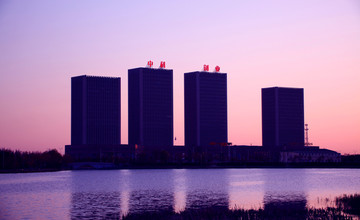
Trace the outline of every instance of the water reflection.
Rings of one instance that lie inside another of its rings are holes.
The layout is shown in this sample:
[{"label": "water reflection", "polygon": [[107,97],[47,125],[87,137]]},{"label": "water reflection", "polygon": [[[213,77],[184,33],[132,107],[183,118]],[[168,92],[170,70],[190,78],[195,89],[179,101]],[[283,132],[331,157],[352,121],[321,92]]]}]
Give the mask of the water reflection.
[{"label": "water reflection", "polygon": [[218,170],[195,170],[186,173],[187,184],[191,186],[191,189],[189,186],[188,189],[186,204],[186,209],[199,209],[212,207],[228,209],[229,204],[228,187],[228,174],[227,170]]},{"label": "water reflection", "polygon": [[115,172],[110,175],[105,171],[81,172],[74,172],[72,178],[71,210],[70,211],[71,218],[76,219],[91,219],[118,218],[129,213],[157,212],[166,211],[174,211],[178,213],[188,209],[198,209],[214,207],[227,209],[229,205],[228,182],[228,174],[226,170],[193,170],[190,172],[187,170],[142,170],[130,171],[122,170],[124,171]]},{"label": "water reflection", "polygon": [[53,173],[28,173],[6,174],[0,174],[0,219],[7,219],[11,220],[16,219],[54,219],[54,216],[59,219],[69,219],[68,210],[71,198],[71,193],[67,191],[69,178],[68,175],[69,172],[55,172]]},{"label": "water reflection", "polygon": [[264,172],[264,176],[265,184],[264,183],[265,191],[264,198],[263,200],[265,213],[269,213],[272,216],[290,216],[295,215],[300,218],[305,218],[306,213],[307,201],[305,190],[305,185],[304,180],[306,175],[305,170],[294,170],[294,175],[281,176],[278,170],[269,170],[268,172]]},{"label": "water reflection", "polygon": [[263,208],[263,204],[264,186],[263,172],[259,169],[251,169],[251,175],[243,170],[235,169],[228,169],[229,189],[228,193],[229,195],[229,209],[235,210],[238,209],[258,209]]},{"label": "water reflection", "polygon": [[120,206],[121,212],[121,216],[127,215],[129,212],[129,204],[131,188],[130,185],[129,178],[131,174],[132,173],[128,170],[121,170],[119,180],[121,188],[120,195],[121,193],[121,202]]},{"label": "water reflection", "polygon": [[[290,171],[279,169],[254,169],[250,170],[228,169],[198,169],[190,170],[186,169],[164,170],[132,170],[110,171],[87,171],[71,173],[71,202],[70,215],[72,219],[91,219],[120,218],[129,213],[159,212],[163,211],[179,213],[186,210],[213,208],[222,209],[257,209],[262,208],[268,213],[298,213],[300,218],[309,206],[308,202],[309,184],[311,188],[315,180],[308,177],[308,171],[304,169],[294,169]],[[319,190],[315,193],[319,194],[323,191]]]},{"label": "water reflection", "polygon": [[131,192],[130,197],[129,212],[131,213],[135,213],[163,211],[172,211],[173,207],[172,206],[173,201],[173,197],[171,193],[152,190],[139,190]]},{"label": "water reflection", "polygon": [[84,192],[77,193],[73,193],[71,199],[72,204],[71,211],[71,218],[74,219],[109,219],[109,218],[113,219],[120,218],[120,194],[117,192],[100,192],[96,193]]},{"label": "water reflection", "polygon": [[264,196],[264,209],[266,213],[272,213],[273,216],[277,214],[282,215],[286,214],[285,216],[289,213],[297,214],[297,215],[301,214],[305,215],[307,202],[305,195],[301,193],[299,194],[294,193],[288,194],[276,194],[266,193]]},{"label": "water reflection", "polygon": [[173,185],[171,184],[172,178],[172,170],[136,170],[136,172],[132,172],[129,178],[129,185],[131,188],[129,199],[129,213],[153,212],[158,211],[172,211],[174,198],[173,197]]},{"label": "water reflection", "polygon": [[184,169],[176,169],[174,170],[173,171],[173,175],[174,195],[174,201],[173,208],[176,213],[179,213],[185,210],[186,206],[186,201],[187,197],[186,192],[187,194],[186,177],[186,170]]},{"label": "water reflection", "polygon": [[109,173],[109,171],[81,171],[77,172],[73,172],[71,188],[72,186],[70,215],[72,219],[119,219],[121,215],[121,194],[122,190],[119,183],[120,176],[123,177],[120,173]]},{"label": "water reflection", "polygon": [[106,171],[80,172],[74,172],[72,179],[71,214],[72,218],[94,219],[107,218],[118,218],[129,213],[135,213],[169,211],[181,212],[187,209],[220,208],[224,209],[249,208],[280,211],[289,209],[297,211],[305,210],[307,204],[303,180],[305,174],[297,171],[296,178],[285,176],[279,176],[278,170],[254,170],[251,176],[236,170],[214,169],[216,170],[138,170],[134,171],[124,170],[110,173]]},{"label": "water reflection", "polygon": [[344,207],[346,212],[353,213],[353,209],[359,207],[359,195],[354,199],[346,197],[336,203],[338,196],[360,194],[360,173],[358,169],[202,169],[185,169],[183,170],[113,170],[91,171],[69,171],[48,173],[0,174],[0,219],[51,219],[55,217],[61,219],[91,219],[120,218],[128,213],[145,212],[152,210],[172,210],[179,213],[185,210],[206,208],[210,207],[256,209],[260,208],[282,212],[282,210],[294,210],[301,213],[305,208],[325,208],[329,206],[335,207],[340,204]]}]

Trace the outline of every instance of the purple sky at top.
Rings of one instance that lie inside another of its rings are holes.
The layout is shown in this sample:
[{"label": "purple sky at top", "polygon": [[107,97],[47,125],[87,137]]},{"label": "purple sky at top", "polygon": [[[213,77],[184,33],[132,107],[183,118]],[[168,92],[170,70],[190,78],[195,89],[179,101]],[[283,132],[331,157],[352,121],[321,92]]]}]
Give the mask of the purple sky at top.
[{"label": "purple sky at top", "polygon": [[174,134],[177,138],[175,145],[184,144],[184,104],[183,73],[199,70],[207,63],[212,70],[218,64],[223,72],[228,73],[228,119],[229,143],[261,145],[261,88],[273,86],[296,87],[305,88],[305,120],[309,125],[310,143],[344,153],[360,153],[360,2],[356,0],[274,1],[132,1],[83,1],[44,0],[20,1],[0,0],[0,148],[43,151],[53,147],[63,151],[66,144],[70,144],[70,77],[83,74],[121,77],[122,109],[121,139],[123,144],[127,144],[127,69],[144,66],[150,58],[157,67],[161,61],[166,61],[167,68],[174,69]]}]

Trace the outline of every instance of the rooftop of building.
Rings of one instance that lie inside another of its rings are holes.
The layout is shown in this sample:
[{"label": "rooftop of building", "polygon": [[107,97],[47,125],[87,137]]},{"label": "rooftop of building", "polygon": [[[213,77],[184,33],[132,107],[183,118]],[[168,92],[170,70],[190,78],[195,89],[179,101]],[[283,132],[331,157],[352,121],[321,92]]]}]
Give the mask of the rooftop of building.
[{"label": "rooftop of building", "polygon": [[299,90],[303,90],[303,88],[289,87],[285,87],[273,86],[275,87],[271,87],[261,88],[264,89],[277,89],[275,88],[280,89],[292,89]]},{"label": "rooftop of building", "polygon": [[174,71],[171,69],[162,68],[158,67],[160,68],[146,67],[139,67],[135,68],[128,69],[130,70],[136,70],[140,69],[145,70],[154,70],[169,71]]},{"label": "rooftop of building", "polygon": [[81,78],[79,77],[83,78],[81,77],[90,78],[100,78],[115,79],[120,79],[120,77],[103,76],[86,75],[81,75],[77,76],[70,77],[72,78]]},{"label": "rooftop of building", "polygon": [[205,74],[203,73],[212,74],[225,74],[223,75],[227,74],[227,73],[212,71],[195,71],[191,72],[184,73],[186,74],[191,74],[200,73]]},{"label": "rooftop of building", "polygon": [[305,148],[301,150],[297,150],[291,151],[292,150],[286,151],[283,152],[289,152],[306,153],[326,153],[337,154],[341,154],[337,152],[332,150],[326,149],[321,149],[317,146],[312,146],[310,147],[303,147]]}]

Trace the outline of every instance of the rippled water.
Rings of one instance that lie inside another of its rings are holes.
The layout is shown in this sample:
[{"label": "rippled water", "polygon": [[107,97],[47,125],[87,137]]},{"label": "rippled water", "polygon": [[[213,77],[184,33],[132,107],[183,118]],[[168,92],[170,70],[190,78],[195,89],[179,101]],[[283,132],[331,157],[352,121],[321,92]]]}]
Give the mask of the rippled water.
[{"label": "rippled water", "polygon": [[360,193],[360,170],[356,169],[163,169],[153,170],[119,170],[87,171],[67,171],[48,173],[9,174],[0,174],[0,219],[62,219],[79,218],[84,219],[109,218],[117,218],[128,213],[163,210],[172,210],[180,212],[186,209],[202,208],[212,206],[225,207],[230,209],[239,208],[268,208],[285,205],[301,209],[308,207],[321,207],[334,206],[334,199],[344,194]]}]

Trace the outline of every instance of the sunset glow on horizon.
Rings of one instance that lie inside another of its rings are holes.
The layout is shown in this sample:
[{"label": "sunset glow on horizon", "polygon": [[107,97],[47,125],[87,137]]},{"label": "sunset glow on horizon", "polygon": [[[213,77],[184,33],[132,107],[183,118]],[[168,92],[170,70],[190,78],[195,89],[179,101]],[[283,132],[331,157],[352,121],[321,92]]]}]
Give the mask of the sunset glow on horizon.
[{"label": "sunset glow on horizon", "polygon": [[355,0],[287,1],[283,0],[269,1],[183,1],[179,2],[167,1],[131,2],[115,1],[47,1],[43,0],[25,1],[5,1],[0,3],[0,147],[28,151],[42,151],[55,148],[64,154],[64,145],[70,144],[70,109],[71,77],[81,75],[110,76],[121,77],[121,144],[128,144],[128,69],[146,66],[149,60],[153,60],[153,68],[158,68],[161,61],[166,61],[166,69],[173,69],[174,101],[174,145],[184,145],[184,73],[203,70],[204,65],[209,65],[209,70],[213,72],[218,65],[221,72],[227,73],[228,105],[228,140],[235,145],[261,145],[261,88],[277,86],[304,88],[305,123],[309,124],[309,141],[315,145],[345,154],[360,154],[360,2]]}]

